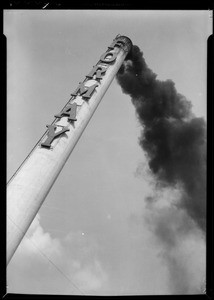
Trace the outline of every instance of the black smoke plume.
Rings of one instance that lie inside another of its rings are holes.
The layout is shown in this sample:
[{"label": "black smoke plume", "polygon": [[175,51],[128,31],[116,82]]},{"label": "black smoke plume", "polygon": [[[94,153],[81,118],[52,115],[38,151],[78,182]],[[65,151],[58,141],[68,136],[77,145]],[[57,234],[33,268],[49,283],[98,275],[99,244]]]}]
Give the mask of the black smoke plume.
[{"label": "black smoke plume", "polygon": [[[158,242],[159,256],[168,270],[169,290],[174,294],[202,293],[204,289],[205,267],[205,256],[204,243],[206,219],[206,124],[203,118],[195,117],[191,110],[191,103],[182,95],[178,93],[172,80],[161,81],[157,79],[157,75],[148,67],[144,59],[143,54],[137,46],[133,46],[132,51],[129,55],[117,74],[117,80],[125,94],[130,95],[135,108],[138,119],[142,127],[139,143],[148,158],[149,168],[155,182],[155,188],[154,195],[146,197],[145,201],[147,210],[144,219]],[[167,200],[169,205],[160,207],[158,199]],[[167,190],[167,195],[159,197],[162,190]],[[177,197],[175,191],[179,192]]]},{"label": "black smoke plume", "polygon": [[138,46],[133,46],[132,51],[129,55],[117,74],[117,80],[121,87],[123,92],[131,96],[132,102],[134,104],[139,121],[142,126],[142,133],[139,139],[139,144],[145,152],[149,161],[149,166],[158,183],[167,186],[172,187],[179,184],[181,186],[182,196],[180,201],[177,205],[186,211],[187,215],[192,218],[202,231],[205,232],[206,218],[206,124],[203,118],[195,117],[191,110],[191,103],[182,95],[178,93],[172,80],[161,81],[157,79],[157,75],[148,67]]}]

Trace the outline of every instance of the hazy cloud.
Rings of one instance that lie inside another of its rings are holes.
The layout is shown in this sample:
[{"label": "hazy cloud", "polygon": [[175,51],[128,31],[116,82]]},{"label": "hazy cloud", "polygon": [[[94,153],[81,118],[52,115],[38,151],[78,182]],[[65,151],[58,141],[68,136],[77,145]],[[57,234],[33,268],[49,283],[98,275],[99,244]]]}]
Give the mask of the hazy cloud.
[{"label": "hazy cloud", "polygon": [[[200,229],[196,227],[194,222],[187,214],[185,210],[179,209],[170,202],[167,206],[165,203],[162,207],[158,204],[161,200],[151,202],[151,199],[149,199],[150,204],[147,207],[145,212],[144,219],[150,229],[154,234],[155,239],[159,248],[159,256],[163,263],[167,266],[169,275],[168,277],[169,281],[169,288],[172,293],[179,294],[201,293],[203,282],[205,279],[205,253],[206,255],[204,237]],[[174,196],[172,191],[166,191],[166,193],[172,194],[172,202]]]}]

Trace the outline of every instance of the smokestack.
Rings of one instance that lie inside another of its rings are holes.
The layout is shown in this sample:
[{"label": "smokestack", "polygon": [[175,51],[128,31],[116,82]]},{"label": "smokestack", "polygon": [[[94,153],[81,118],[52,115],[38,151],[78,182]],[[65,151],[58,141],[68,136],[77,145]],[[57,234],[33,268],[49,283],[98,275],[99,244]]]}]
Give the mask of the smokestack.
[{"label": "smokestack", "polygon": [[41,139],[9,181],[7,187],[7,263],[9,263],[13,255],[50,190],[88,123],[105,93],[132,47],[132,42],[128,37],[117,35],[105,53],[102,54],[98,62],[86,76],[83,82],[80,82],[75,91],[71,94],[71,98],[61,111],[55,114],[55,119],[52,124],[45,125],[48,129]]}]

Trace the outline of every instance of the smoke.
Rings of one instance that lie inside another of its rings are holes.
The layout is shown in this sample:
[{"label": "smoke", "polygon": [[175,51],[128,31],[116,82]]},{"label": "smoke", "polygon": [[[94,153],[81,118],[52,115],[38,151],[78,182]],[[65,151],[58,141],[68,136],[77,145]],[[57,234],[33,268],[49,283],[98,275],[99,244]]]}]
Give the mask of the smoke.
[{"label": "smoke", "polygon": [[141,136],[139,138],[139,143],[147,157],[150,170],[156,183],[156,192],[164,189],[168,189],[168,191],[179,190],[179,197],[176,197],[176,201],[171,201],[166,208],[161,208],[157,206],[157,197],[147,197],[146,202],[146,206],[150,213],[147,221],[162,246],[163,251],[162,256],[167,264],[171,279],[174,283],[172,288],[173,292],[181,292],[185,293],[193,290],[188,285],[191,273],[187,266],[189,264],[182,262],[185,247],[181,249],[182,242],[198,237],[201,244],[201,236],[205,239],[206,215],[206,124],[203,118],[196,117],[193,113],[191,102],[184,96],[178,93],[172,80],[161,81],[157,79],[157,75],[148,67],[138,46],[133,46],[132,50],[117,74],[117,80],[121,87],[123,92],[131,96],[132,103],[135,107],[137,116],[139,121],[142,126]]},{"label": "smoke", "polygon": [[149,166],[160,185],[174,186],[179,183],[181,185],[183,197],[178,205],[183,208],[202,230],[205,231],[206,215],[206,127],[204,119],[195,117],[191,110],[191,103],[182,95],[177,92],[173,81],[169,80],[163,81],[158,80],[156,74],[149,69],[143,57],[143,54],[137,46],[133,46],[132,52],[119,71],[117,75],[117,80],[122,88],[123,92],[130,95],[136,110],[138,118],[143,128],[141,136],[139,140],[140,145],[147,155],[149,162]]},{"label": "smoke", "polygon": [[150,231],[155,234],[158,251],[158,255],[164,266],[166,266],[168,271],[168,288],[170,293],[177,294],[186,294],[203,293],[204,287],[206,254],[203,233],[198,226],[195,226],[194,220],[188,216],[186,211],[177,207],[175,204],[175,200],[179,200],[182,195],[179,195],[179,190],[171,191],[167,189],[165,191],[159,192],[153,197],[150,196],[146,198],[146,211],[143,219]]}]

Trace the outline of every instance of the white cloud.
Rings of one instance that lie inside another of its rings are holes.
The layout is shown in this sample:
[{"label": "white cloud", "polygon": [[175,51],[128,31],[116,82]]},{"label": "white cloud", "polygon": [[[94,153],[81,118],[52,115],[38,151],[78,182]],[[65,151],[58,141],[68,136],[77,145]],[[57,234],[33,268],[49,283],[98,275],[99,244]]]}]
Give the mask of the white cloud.
[{"label": "white cloud", "polygon": [[100,289],[101,288],[103,283],[107,280],[107,276],[103,269],[102,268],[100,263],[98,260],[94,260],[93,263],[89,264],[82,268],[80,266],[78,271],[76,271],[74,276],[75,282],[77,282],[80,288],[86,291],[93,292]]},{"label": "white cloud", "polygon": [[[37,214],[28,231],[25,238],[23,240],[19,250],[23,255],[32,256],[35,251],[35,249],[38,249],[38,253],[43,253],[49,257],[53,257],[60,256],[62,249],[61,245],[59,240],[57,239],[52,238],[50,234],[47,232],[45,232],[40,224],[40,216]],[[40,256],[43,254],[39,254]]]},{"label": "white cloud", "polygon": [[97,246],[95,240],[86,235],[82,236],[81,232],[71,232],[63,239],[54,238],[47,232],[45,232],[40,223],[40,218],[37,214],[27,233],[27,238],[24,238],[11,261],[8,267],[7,273],[8,283],[8,292],[13,293],[23,293],[78,294],[98,293],[108,279],[107,275],[96,255],[96,250]]}]

